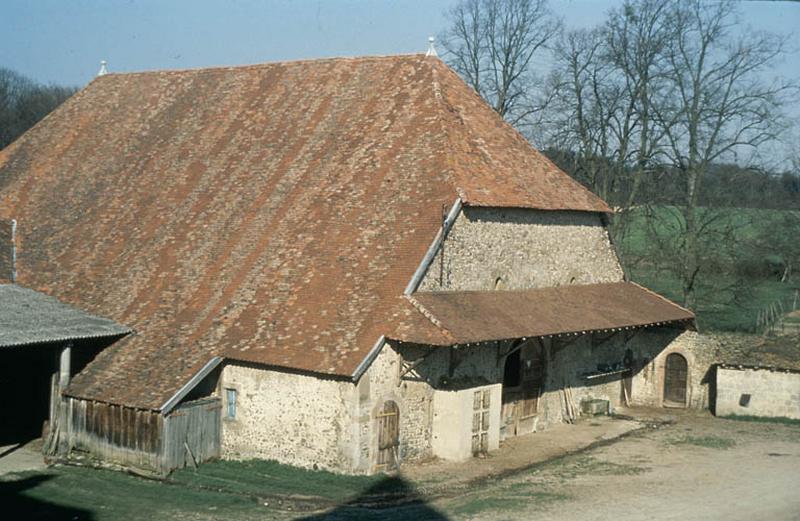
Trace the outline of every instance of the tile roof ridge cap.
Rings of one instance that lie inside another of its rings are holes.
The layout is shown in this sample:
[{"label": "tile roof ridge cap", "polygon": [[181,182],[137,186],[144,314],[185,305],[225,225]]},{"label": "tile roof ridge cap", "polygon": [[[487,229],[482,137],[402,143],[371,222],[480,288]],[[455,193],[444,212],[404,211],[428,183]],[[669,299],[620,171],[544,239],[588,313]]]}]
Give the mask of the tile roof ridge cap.
[{"label": "tile roof ridge cap", "polygon": [[124,72],[109,72],[101,76],[93,77],[89,84],[107,77],[165,74],[172,74],[226,71],[268,68],[272,66],[334,62],[359,62],[380,61],[396,59],[408,59],[417,58],[421,60],[428,58],[422,53],[406,53],[404,54],[370,55],[364,56],[341,56],[280,60],[234,65],[219,65],[190,67],[170,69],[154,69]]},{"label": "tile roof ridge cap", "polygon": [[439,124],[441,137],[444,143],[442,154],[445,164],[445,174],[447,182],[453,187],[463,204],[467,199],[466,195],[461,187],[457,184],[454,173],[455,170],[450,151],[454,149],[450,145],[452,141],[449,130],[449,126],[445,124],[445,119],[453,112],[460,114],[456,107],[452,106],[446,99],[443,93],[444,88],[442,83],[439,78],[438,69],[443,68],[447,71],[452,70],[437,56],[426,56],[425,58],[429,61],[431,69],[431,86],[433,90],[434,98],[438,105],[437,115],[436,119]]},{"label": "tile roof ridge cap", "polygon": [[442,332],[443,336],[449,340],[455,342],[455,337],[452,332],[443,325],[439,320],[435,318],[431,312],[416,299],[415,299],[413,295],[403,295],[403,297],[420,313]]},{"label": "tile roof ridge cap", "polygon": [[633,281],[627,281],[627,283],[637,287],[646,292],[676,307],[692,315],[692,317],[695,317],[695,313],[689,309],[684,307],[656,292]]}]

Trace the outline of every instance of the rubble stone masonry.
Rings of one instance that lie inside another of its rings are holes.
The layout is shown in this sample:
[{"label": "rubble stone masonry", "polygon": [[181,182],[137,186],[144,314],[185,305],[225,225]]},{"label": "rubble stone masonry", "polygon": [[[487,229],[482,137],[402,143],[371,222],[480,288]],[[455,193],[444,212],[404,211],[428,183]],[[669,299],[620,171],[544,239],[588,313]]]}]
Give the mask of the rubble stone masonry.
[{"label": "rubble stone masonry", "polygon": [[575,284],[587,284],[617,282],[623,280],[623,273],[599,213],[466,207],[458,217],[449,233],[442,250],[436,256],[421,284],[420,291],[453,290],[527,289]]},{"label": "rubble stone masonry", "polygon": [[734,368],[718,367],[716,377],[717,390],[715,415],[722,416],[735,415],[769,417],[781,417],[800,420],[800,373],[792,371],[784,371],[765,368]]}]

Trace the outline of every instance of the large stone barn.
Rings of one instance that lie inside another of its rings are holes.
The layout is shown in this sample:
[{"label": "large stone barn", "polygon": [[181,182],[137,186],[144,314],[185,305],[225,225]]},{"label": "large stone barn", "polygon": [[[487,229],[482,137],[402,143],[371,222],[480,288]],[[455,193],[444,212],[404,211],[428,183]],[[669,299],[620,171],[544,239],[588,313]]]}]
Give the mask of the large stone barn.
[{"label": "large stone barn", "polygon": [[693,313],[626,279],[606,227],[610,207],[540,154],[437,57],[407,56],[302,61],[239,67],[101,75],[0,154],[0,218],[16,220],[16,282],[134,331],[103,350],[62,390],[56,446],[61,457],[92,456],[161,473],[212,457],[272,459],[293,465],[367,474],[425,458],[462,459],[497,448],[502,439],[532,432],[592,410],[631,404],[684,406],[705,401],[689,350]]}]

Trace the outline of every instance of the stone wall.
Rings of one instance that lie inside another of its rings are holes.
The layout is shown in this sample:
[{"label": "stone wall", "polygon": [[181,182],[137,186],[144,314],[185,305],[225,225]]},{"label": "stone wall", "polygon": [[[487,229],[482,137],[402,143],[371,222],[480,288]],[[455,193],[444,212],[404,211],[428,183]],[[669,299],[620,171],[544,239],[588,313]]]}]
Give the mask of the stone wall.
[{"label": "stone wall", "polygon": [[[377,436],[375,414],[387,400],[393,400],[400,407],[400,446],[399,455],[401,461],[421,461],[435,456],[433,448],[434,401],[438,390],[468,389],[498,382],[498,369],[497,352],[495,344],[479,346],[448,348],[389,343],[384,348],[358,383],[359,399],[356,430],[359,434],[358,472],[370,473],[376,456]],[[403,360],[407,363],[423,359],[414,369],[401,378],[400,373]],[[453,426],[454,429],[470,429],[471,423],[464,426]]]},{"label": "stone wall", "polygon": [[612,335],[586,335],[575,337],[566,337],[543,340],[547,365],[545,382],[539,402],[539,415],[537,428],[545,428],[550,425],[564,421],[566,414],[566,407],[563,389],[569,386],[575,405],[579,408],[582,401],[596,399],[607,400],[613,408],[624,405],[623,380],[627,375],[615,374],[587,379],[588,374],[602,373],[601,366],[623,365],[627,350],[632,362],[632,373],[629,378],[629,405],[661,406],[663,390],[663,368],[659,369],[664,353],[679,349],[680,340],[686,333],[670,328],[649,328],[629,331],[622,331]]},{"label": "stone wall", "polygon": [[621,281],[623,274],[599,214],[582,212],[465,207],[457,218],[445,242],[444,247],[436,256],[420,286],[420,291],[462,290],[524,289],[574,284],[588,284]]},{"label": "stone wall", "polygon": [[[352,382],[277,371],[231,363],[225,366],[220,377],[220,393],[223,400],[222,457],[228,459],[262,458],[302,467],[345,472],[353,471],[356,442],[353,430],[353,404],[357,402],[356,387]],[[236,418],[227,418],[226,388],[237,390]]]},{"label": "stone wall", "polygon": [[716,415],[721,416],[735,415],[769,417],[781,417],[800,420],[800,373],[762,368],[734,368],[718,367],[716,373]]}]

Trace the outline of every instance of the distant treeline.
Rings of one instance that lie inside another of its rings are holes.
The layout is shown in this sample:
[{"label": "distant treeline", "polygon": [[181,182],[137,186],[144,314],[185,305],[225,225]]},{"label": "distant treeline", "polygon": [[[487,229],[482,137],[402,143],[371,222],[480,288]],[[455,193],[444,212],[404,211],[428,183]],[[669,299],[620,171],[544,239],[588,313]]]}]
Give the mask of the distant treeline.
[{"label": "distant treeline", "polygon": [[4,148],[25,132],[77,91],[77,88],[54,85],[46,85],[38,83],[12,70],[0,67],[0,149]]},{"label": "distant treeline", "polygon": [[[705,188],[700,195],[698,202],[700,206],[716,208],[728,208],[732,207],[800,210],[800,172],[771,172],[760,169],[746,168],[733,164],[712,164],[702,175],[701,183]],[[650,168],[632,200],[634,205],[651,204],[680,206],[685,204],[686,180],[680,171],[668,166]],[[551,148],[544,151],[548,158],[571,176],[586,186],[591,187],[593,182],[581,167],[582,163],[573,152]],[[610,205],[618,207],[630,200],[632,175],[623,175],[614,181],[606,197]]]}]

